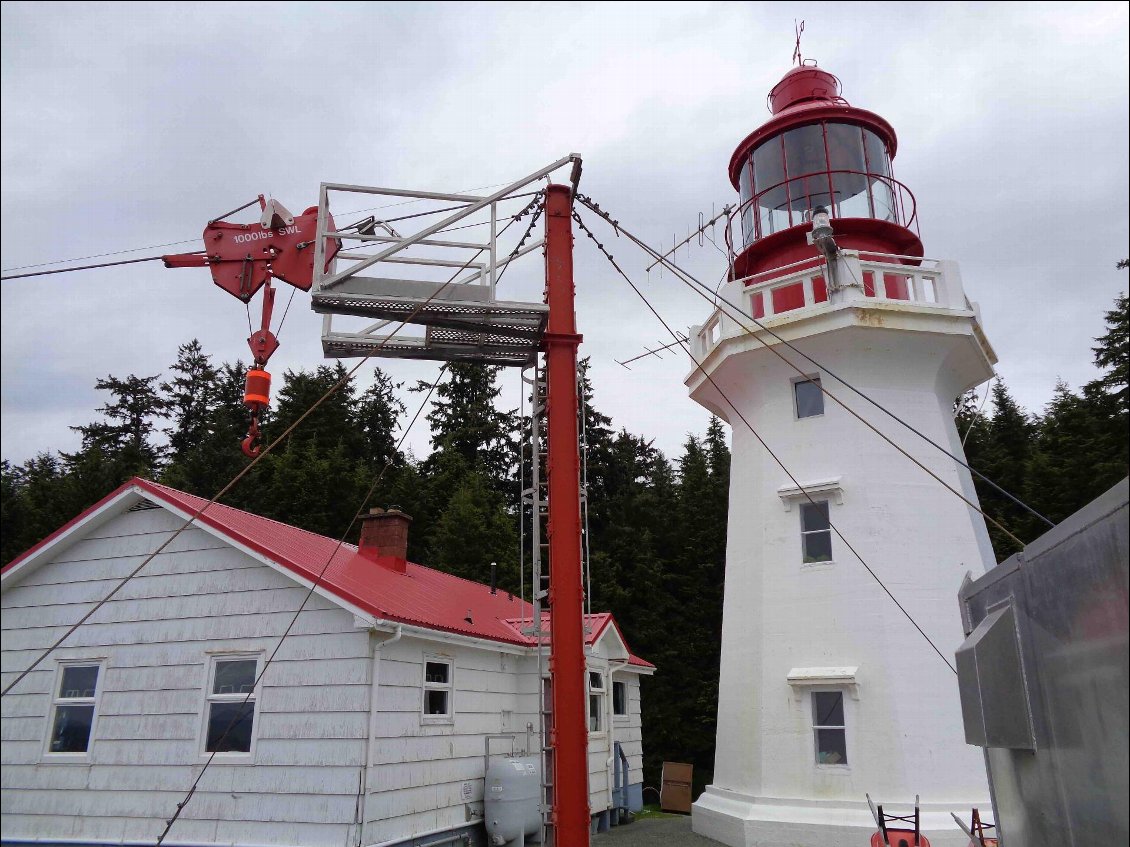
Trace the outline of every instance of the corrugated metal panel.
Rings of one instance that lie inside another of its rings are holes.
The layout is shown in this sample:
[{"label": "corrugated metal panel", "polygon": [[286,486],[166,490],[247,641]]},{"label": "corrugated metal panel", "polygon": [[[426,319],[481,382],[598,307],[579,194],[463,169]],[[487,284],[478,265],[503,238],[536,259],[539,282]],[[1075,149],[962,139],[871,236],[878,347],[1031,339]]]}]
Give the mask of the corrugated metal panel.
[{"label": "corrugated metal panel", "polygon": [[[1128,625],[1127,604],[1130,482],[1124,480],[1002,564],[961,588],[962,613],[969,636],[959,655],[962,702],[969,739],[985,746],[996,813],[1004,843],[1034,847],[1127,843],[1130,826],[1128,814]],[[979,650],[987,646],[985,663]]]}]

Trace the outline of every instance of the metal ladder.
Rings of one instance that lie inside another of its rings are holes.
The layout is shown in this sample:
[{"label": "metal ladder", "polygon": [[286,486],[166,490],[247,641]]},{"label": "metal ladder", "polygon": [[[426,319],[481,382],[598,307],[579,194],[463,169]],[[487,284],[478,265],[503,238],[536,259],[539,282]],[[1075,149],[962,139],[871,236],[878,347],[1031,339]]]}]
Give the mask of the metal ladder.
[{"label": "metal ladder", "polygon": [[[546,405],[546,386],[540,356],[533,366],[522,371],[522,391],[530,394],[530,422],[521,445],[523,484],[521,495],[521,512],[523,544],[522,554],[525,555],[525,527],[529,526],[531,591],[533,613],[530,627],[522,631],[536,639],[539,687],[539,743],[542,767],[542,844],[553,846],[553,822],[552,818],[554,763],[550,739],[553,728],[552,685],[547,661],[549,644],[548,595],[550,568],[547,525],[548,498],[544,464],[546,457],[544,434],[544,416]],[[578,379],[578,416],[579,450],[581,458],[582,566],[586,600],[584,626],[586,635],[592,631],[590,590],[590,553],[588,519],[587,474],[588,451],[585,402],[581,384]],[[529,486],[526,485],[525,470],[529,467]]]},{"label": "metal ladder", "polygon": [[523,631],[537,641],[537,680],[539,747],[542,767],[540,808],[542,824],[541,840],[544,845],[553,845],[553,781],[554,769],[553,752],[550,740],[552,729],[552,690],[547,660],[548,630],[543,619],[548,608],[548,550],[547,535],[548,497],[545,476],[543,472],[545,458],[544,417],[546,405],[546,384],[539,356],[533,366],[522,371],[522,391],[530,394],[530,421],[521,446],[523,475],[529,468],[529,485],[523,477],[521,497],[521,515],[523,530],[523,556],[525,527],[529,527],[531,601],[533,606],[530,627]]}]

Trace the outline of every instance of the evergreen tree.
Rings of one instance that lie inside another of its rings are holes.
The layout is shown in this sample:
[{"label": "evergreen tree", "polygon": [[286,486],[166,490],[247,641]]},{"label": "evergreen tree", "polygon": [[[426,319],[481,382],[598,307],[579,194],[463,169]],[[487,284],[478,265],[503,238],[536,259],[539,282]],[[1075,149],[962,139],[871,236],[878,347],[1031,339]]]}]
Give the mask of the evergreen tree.
[{"label": "evergreen tree", "polygon": [[277,404],[264,431],[267,443],[278,438],[301,418],[303,422],[287,437],[294,443],[311,443],[328,450],[340,444],[351,458],[358,459],[367,454],[364,444],[364,435],[358,428],[355,421],[356,391],[353,378],[349,378],[344,385],[310,412],[314,404],[348,374],[344,366],[339,360],[333,366],[321,365],[311,372],[303,370],[285,372],[282,385],[277,394]]},{"label": "evergreen tree", "polygon": [[359,397],[354,415],[356,425],[362,437],[363,447],[362,457],[377,473],[386,463],[398,463],[404,458],[396,452],[396,431],[400,417],[406,410],[404,405],[395,395],[396,384],[378,366],[374,371],[374,383]]},{"label": "evergreen tree", "polygon": [[1116,399],[1123,415],[1130,413],[1130,388],[1127,383],[1130,378],[1130,300],[1126,294],[1121,294],[1115,300],[1114,309],[1106,313],[1107,332],[1096,340],[1097,346],[1093,348],[1095,365],[1107,371],[1101,378],[1093,383],[1094,390],[1100,390]]},{"label": "evergreen tree", "polygon": [[139,377],[132,374],[123,379],[112,376],[97,380],[95,388],[101,391],[108,391],[114,399],[96,410],[109,420],[71,428],[82,435],[82,452],[99,452],[118,467],[112,476],[127,478],[133,475],[154,476],[160,465],[164,450],[152,441],[158,420],[167,416],[167,404],[155,385],[159,376]]},{"label": "evergreen tree", "polygon": [[176,456],[204,442],[212,432],[218,397],[219,374],[196,338],[178,348],[177,359],[170,368],[175,374],[170,380],[161,383],[160,388],[165,394],[165,404],[172,420],[172,426],[166,429],[171,453]]},{"label": "evergreen tree", "polygon": [[316,439],[289,441],[261,462],[262,472],[250,480],[246,490],[251,501],[248,508],[261,515],[336,539],[342,537],[351,528],[351,536],[346,540],[356,540],[360,530],[359,523],[353,522],[362,498],[371,484],[371,473],[369,468],[351,458],[342,442],[323,447]]},{"label": "evergreen tree", "polygon": [[1104,492],[1127,474],[1127,435],[1125,429],[1115,431],[1109,423],[1118,416],[1117,399],[1100,391],[1089,395],[1077,396],[1061,381],[1046,409],[1027,471],[1026,500],[1054,522],[1061,521]]},{"label": "evergreen tree", "polygon": [[428,564],[460,577],[479,582],[488,582],[491,562],[497,562],[498,587],[517,595],[520,583],[518,568],[518,534],[515,520],[482,475],[473,472],[465,474],[435,522],[431,535]]},{"label": "evergreen tree", "polygon": [[78,504],[62,463],[55,455],[42,453],[14,468],[7,460],[3,462],[2,484],[3,496],[2,539],[2,561],[5,563],[57,529],[85,506]]},{"label": "evergreen tree", "polygon": [[[233,364],[225,363],[211,371],[209,384],[200,389],[207,397],[207,421],[202,424],[193,423],[183,428],[183,438],[174,439],[177,433],[171,434],[170,442],[179,446],[171,451],[168,464],[161,477],[162,483],[209,499],[223,488],[249,461],[241,451],[241,442],[247,431],[249,416],[243,402],[245,367],[240,361]],[[245,507],[250,503],[246,487],[237,486],[224,500],[230,505]]]},{"label": "evergreen tree", "polygon": [[[455,363],[448,366],[449,377],[436,388],[433,406],[427,417],[430,425],[433,456],[449,453],[458,454],[470,469],[482,474],[496,493],[512,499],[518,460],[518,421],[515,412],[496,409],[496,399],[502,391],[495,383],[500,368],[476,364]],[[426,390],[429,386],[421,382],[415,390]]]},{"label": "evergreen tree", "polygon": [[[1029,464],[1034,448],[1039,423],[1016,403],[1003,380],[998,379],[991,390],[994,412],[983,434],[983,439],[975,448],[976,467],[979,471],[1016,496],[1023,497],[1028,488],[1027,484]],[[1042,532],[1028,512],[987,486],[982,485],[977,488],[982,509],[1024,542],[1031,541]],[[990,522],[987,529],[998,559],[1002,560],[1018,551],[1016,543]]]}]

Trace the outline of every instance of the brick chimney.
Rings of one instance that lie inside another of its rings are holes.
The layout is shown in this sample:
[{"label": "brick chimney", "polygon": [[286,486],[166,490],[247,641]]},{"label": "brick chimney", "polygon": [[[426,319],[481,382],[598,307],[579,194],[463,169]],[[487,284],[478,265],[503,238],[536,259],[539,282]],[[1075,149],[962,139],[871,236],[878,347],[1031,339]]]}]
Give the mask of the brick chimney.
[{"label": "brick chimney", "polygon": [[362,518],[361,534],[358,546],[358,553],[380,565],[401,573],[406,573],[408,532],[412,517],[393,507],[386,511],[380,508],[372,508],[370,513]]}]

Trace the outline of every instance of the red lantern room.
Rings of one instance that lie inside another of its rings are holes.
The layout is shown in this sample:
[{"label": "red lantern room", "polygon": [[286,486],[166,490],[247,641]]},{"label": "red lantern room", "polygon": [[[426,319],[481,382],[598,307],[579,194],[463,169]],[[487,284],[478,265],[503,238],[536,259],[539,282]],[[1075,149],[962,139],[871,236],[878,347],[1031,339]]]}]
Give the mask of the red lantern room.
[{"label": "red lantern room", "polygon": [[898,144],[893,127],[879,115],[850,105],[840,95],[839,79],[809,61],[791,69],[769,93],[768,104],[773,117],[739,144],[729,164],[730,179],[740,196],[740,207],[731,215],[728,236],[734,258],[733,273],[736,279],[813,258],[815,249],[806,242],[814,209],[824,206],[833,218],[836,241],[841,248],[902,257],[908,263],[924,254],[917,228],[914,195],[893,177],[891,164]]}]

